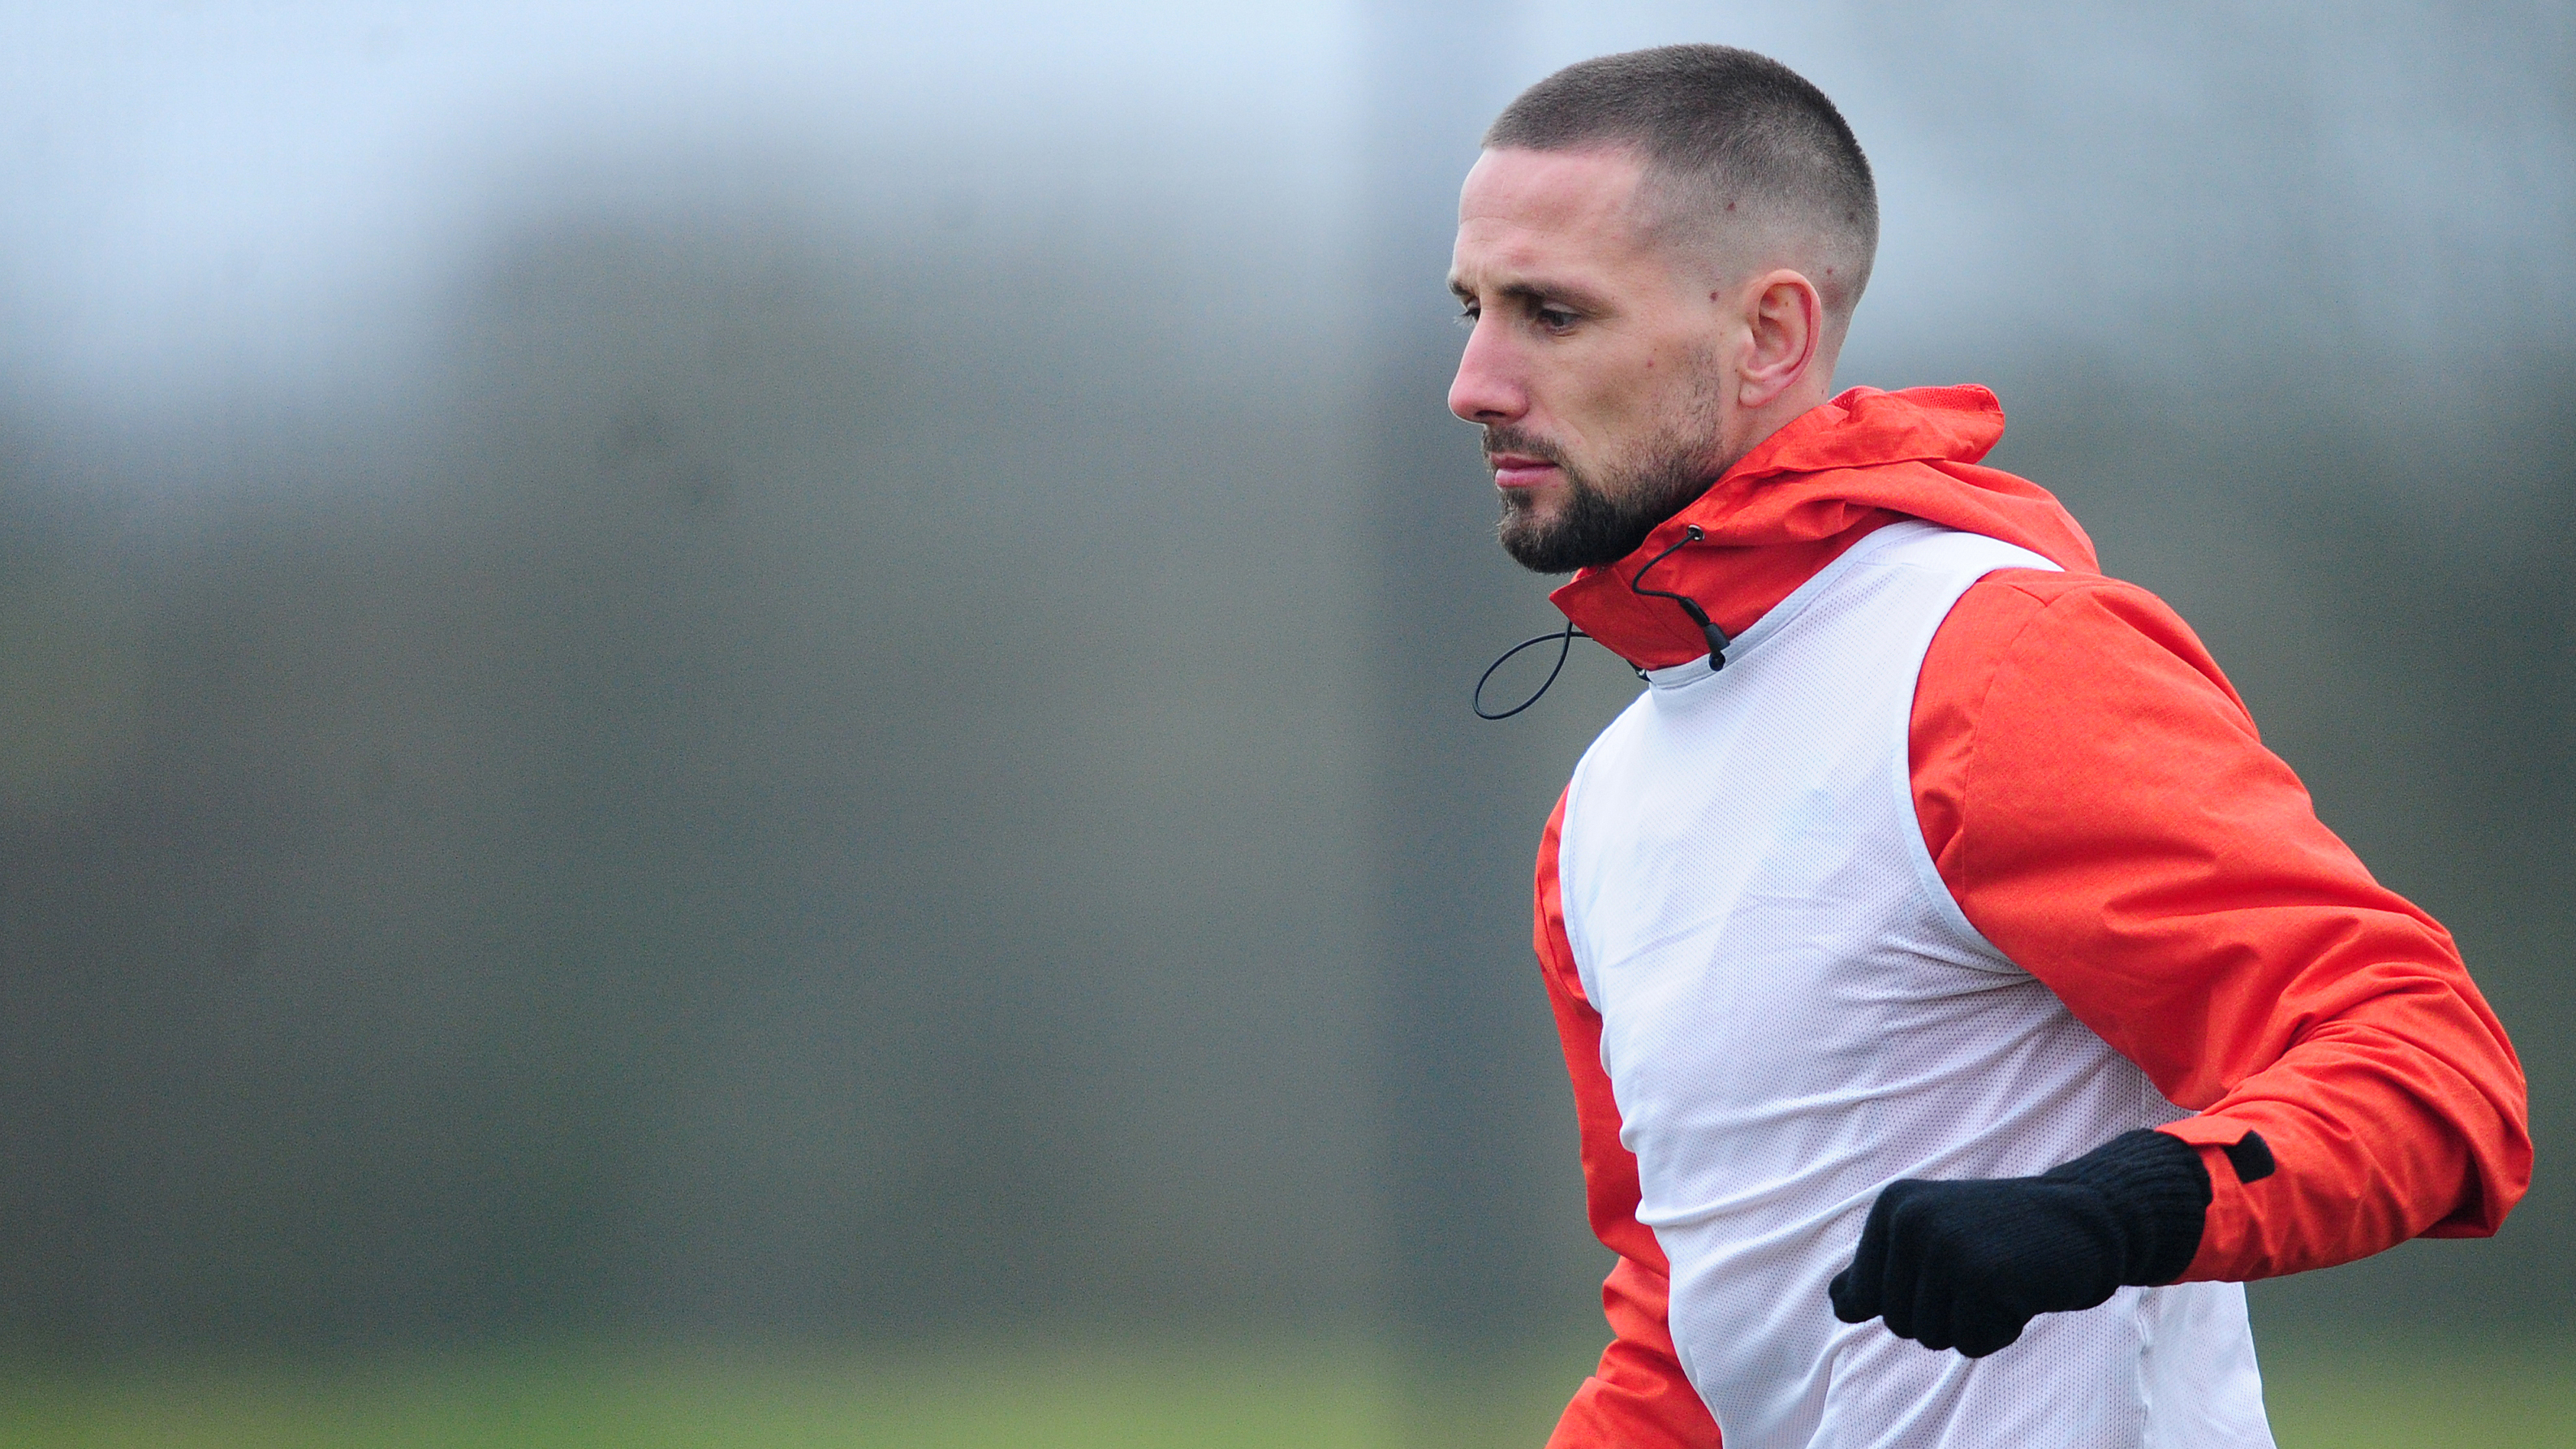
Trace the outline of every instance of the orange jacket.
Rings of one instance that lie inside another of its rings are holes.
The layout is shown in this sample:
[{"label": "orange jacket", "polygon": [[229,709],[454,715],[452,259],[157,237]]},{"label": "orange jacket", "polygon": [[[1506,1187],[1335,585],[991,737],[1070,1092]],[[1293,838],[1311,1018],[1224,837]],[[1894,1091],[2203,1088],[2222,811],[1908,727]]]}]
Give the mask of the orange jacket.
[{"label": "orange jacket", "polygon": [[[2245,707],[2188,626],[2145,590],[2100,576],[2089,539],[2052,496],[2029,482],[1976,464],[2003,432],[2001,408],[1982,387],[1847,392],[1775,433],[1615,567],[1582,572],[1552,597],[1585,632],[1641,668],[1682,664],[1707,652],[1701,632],[1672,602],[1635,595],[1625,580],[1696,524],[1708,539],[1659,565],[1657,586],[1694,597],[1729,634],[1739,633],[1858,538],[1901,517],[1920,518],[2031,548],[2067,572],[2004,571],[1971,586],[1939,628],[1924,659],[1911,716],[1910,765],[1917,815],[1941,877],[1971,923],[2191,1115],[2160,1129],[2200,1147],[2215,1193],[2187,1279],[2254,1279],[2347,1262],[2416,1236],[2490,1235],[2529,1184],[2526,1084],[2513,1050],[2440,925],[2382,886],[2322,823],[2293,772],[2263,747]],[[1600,1018],[1585,1000],[1565,935],[1555,873],[1561,803],[1542,840],[1534,937],[1574,1087],[1592,1227],[1619,1258],[1603,1288],[1614,1340],[1565,1413],[1552,1446],[1715,1445],[1718,1429],[1681,1372],[1665,1324],[1665,1258],[1636,1216],[1639,1183],[1600,1056]],[[2245,1185],[2219,1149],[2259,1130],[2279,1170]]]}]

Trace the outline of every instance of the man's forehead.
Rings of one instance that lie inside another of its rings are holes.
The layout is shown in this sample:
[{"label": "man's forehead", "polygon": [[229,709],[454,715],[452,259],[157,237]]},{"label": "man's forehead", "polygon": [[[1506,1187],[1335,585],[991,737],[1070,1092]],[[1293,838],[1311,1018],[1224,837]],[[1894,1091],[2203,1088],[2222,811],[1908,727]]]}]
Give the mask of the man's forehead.
[{"label": "man's forehead", "polygon": [[1563,152],[1510,149],[1484,152],[1462,186],[1454,282],[1465,273],[1596,266],[1625,260],[1648,243],[1633,206],[1643,169],[1631,152],[1608,150]]},{"label": "man's forehead", "polygon": [[1460,193],[1461,226],[1474,222],[1496,222],[1520,227],[1594,227],[1611,222],[1626,223],[1644,168],[1633,151],[1606,148],[1571,151],[1542,151],[1512,148],[1485,151],[1471,168]]}]

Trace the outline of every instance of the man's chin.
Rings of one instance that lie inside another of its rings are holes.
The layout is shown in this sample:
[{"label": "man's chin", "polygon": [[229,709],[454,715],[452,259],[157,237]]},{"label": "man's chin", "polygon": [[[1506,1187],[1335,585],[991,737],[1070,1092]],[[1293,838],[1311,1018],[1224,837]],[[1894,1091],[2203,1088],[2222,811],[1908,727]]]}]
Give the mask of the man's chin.
[{"label": "man's chin", "polygon": [[1599,501],[1597,496],[1574,496],[1559,500],[1519,500],[1507,496],[1496,534],[1508,555],[1525,568],[1540,574],[1567,574],[1583,568],[1614,565],[1640,544],[1661,517],[1633,516]]},{"label": "man's chin", "polygon": [[1559,509],[1550,508],[1538,500],[1525,500],[1506,494],[1503,514],[1497,525],[1497,537],[1508,556],[1531,572],[1551,575],[1572,573],[1588,561],[1579,557]]}]

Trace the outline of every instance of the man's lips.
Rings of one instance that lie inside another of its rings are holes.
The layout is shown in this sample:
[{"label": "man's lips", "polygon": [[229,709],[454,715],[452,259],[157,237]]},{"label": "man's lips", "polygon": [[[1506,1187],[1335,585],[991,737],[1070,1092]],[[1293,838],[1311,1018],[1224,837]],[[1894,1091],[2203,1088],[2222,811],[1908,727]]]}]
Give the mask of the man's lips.
[{"label": "man's lips", "polygon": [[1514,489],[1535,487],[1553,480],[1559,471],[1555,465],[1544,460],[1523,455],[1495,454],[1488,459],[1498,487]]}]

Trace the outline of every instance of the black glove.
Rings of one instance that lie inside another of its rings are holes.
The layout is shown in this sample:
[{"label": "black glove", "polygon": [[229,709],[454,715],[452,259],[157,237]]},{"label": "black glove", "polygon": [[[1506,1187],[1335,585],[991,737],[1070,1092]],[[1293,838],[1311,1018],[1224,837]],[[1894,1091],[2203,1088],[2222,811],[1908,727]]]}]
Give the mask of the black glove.
[{"label": "black glove", "polygon": [[1883,1316],[1890,1331],[1935,1350],[1955,1347],[1967,1357],[1982,1357],[2013,1343],[2036,1313],[2088,1309],[2105,1301],[2118,1286],[2169,1283],[2186,1268],[2197,1250],[2213,1188],[2196,1148],[2164,1133],[2139,1129],[2036,1177],[1947,1181],[1899,1180],[1886,1187],[1871,1208],[1854,1259],[1828,1289],[1837,1318],[1851,1324]]}]

